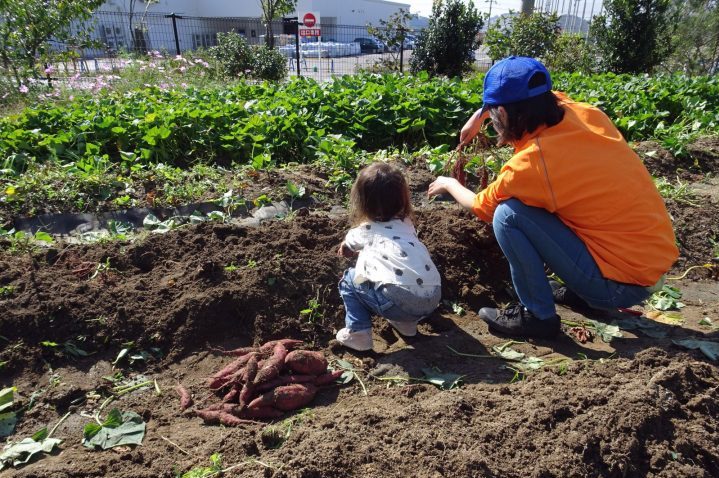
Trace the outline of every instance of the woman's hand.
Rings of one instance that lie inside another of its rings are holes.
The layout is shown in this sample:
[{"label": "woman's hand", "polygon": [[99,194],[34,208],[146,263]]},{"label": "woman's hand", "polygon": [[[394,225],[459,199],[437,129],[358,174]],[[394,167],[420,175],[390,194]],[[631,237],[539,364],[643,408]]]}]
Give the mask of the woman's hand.
[{"label": "woman's hand", "polygon": [[462,206],[467,209],[472,209],[476,194],[460,184],[458,180],[450,177],[440,176],[434,182],[430,184],[428,191],[428,196],[431,197],[442,194],[448,193]]},{"label": "woman's hand", "polygon": [[456,151],[461,151],[466,145],[470,143],[480,130],[483,124],[489,117],[489,111],[484,111],[483,113],[481,109],[475,112],[468,120],[462,128],[460,132],[460,140]]},{"label": "woman's hand", "polygon": [[457,179],[450,177],[443,176],[439,176],[436,180],[429,185],[428,194],[429,198],[439,195],[447,193],[451,194],[450,190],[453,184],[460,185]]}]

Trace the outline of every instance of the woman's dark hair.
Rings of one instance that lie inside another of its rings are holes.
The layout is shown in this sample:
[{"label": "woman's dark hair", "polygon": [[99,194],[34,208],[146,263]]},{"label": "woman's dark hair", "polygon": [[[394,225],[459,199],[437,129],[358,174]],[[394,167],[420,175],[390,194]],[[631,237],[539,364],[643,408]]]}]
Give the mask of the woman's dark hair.
[{"label": "woman's dark hair", "polygon": [[376,162],[361,170],[352,188],[350,196],[350,222],[355,226],[367,220],[381,222],[389,221],[394,218],[404,219],[412,216],[412,209],[408,185],[402,173],[396,168],[386,163]]},{"label": "woman's dark hair", "polygon": [[[537,96],[514,103],[502,105],[506,111],[506,125],[498,113],[498,106],[490,107],[490,115],[493,121],[499,123],[501,131],[498,131],[500,142],[505,143],[519,140],[527,133],[531,133],[544,124],[548,127],[556,125],[563,119],[564,111],[557,98],[550,90]],[[530,79],[528,87],[532,88],[546,84],[546,76],[542,73],[535,73]]]}]

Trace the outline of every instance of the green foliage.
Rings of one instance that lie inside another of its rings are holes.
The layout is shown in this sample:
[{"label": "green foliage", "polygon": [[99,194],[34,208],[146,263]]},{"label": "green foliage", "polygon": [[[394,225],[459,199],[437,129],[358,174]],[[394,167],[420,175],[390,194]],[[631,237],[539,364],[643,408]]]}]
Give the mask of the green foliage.
[{"label": "green foliage", "polygon": [[557,15],[553,13],[536,12],[528,15],[521,14],[502,18],[489,26],[484,43],[488,50],[489,57],[495,61],[513,55],[540,58],[545,58],[551,55],[560,30]]},{"label": "green foliage", "polygon": [[664,65],[670,71],[681,71],[688,74],[700,75],[715,74],[719,69],[719,2],[715,0],[672,0],[672,13],[677,20],[673,40],[674,52]]},{"label": "green foliage", "polygon": [[0,78],[9,74],[14,78],[17,88],[27,84],[26,78],[37,76],[41,62],[48,62],[60,54],[53,50],[50,40],[71,45],[80,45],[88,42],[89,32],[83,25],[85,20],[90,18],[94,10],[102,4],[104,0],[53,1],[39,0],[6,1],[0,1],[0,66]]},{"label": "green foliage", "polygon": [[278,51],[264,46],[260,46],[254,50],[254,55],[252,67],[253,68],[252,75],[254,78],[273,81],[279,81],[284,80],[287,75],[287,62],[284,56]]},{"label": "green foliage", "polygon": [[222,455],[219,453],[215,453],[210,456],[211,466],[197,466],[179,476],[182,478],[203,478],[213,476],[218,476],[222,470]]},{"label": "green foliage", "polygon": [[251,48],[243,36],[233,31],[229,32],[217,32],[217,45],[209,49],[209,54],[217,64],[219,73],[226,78],[235,78],[248,76],[254,65],[254,56]]},{"label": "green foliage", "polygon": [[582,35],[567,33],[561,33],[556,38],[552,50],[544,56],[544,62],[548,69],[553,72],[567,72],[592,73],[597,69],[596,64],[597,60],[593,45],[587,42]]},{"label": "green foliage", "polygon": [[670,0],[605,0],[604,5],[604,14],[594,17],[589,31],[601,54],[602,69],[617,73],[635,73],[650,72],[668,56],[672,49],[671,38],[675,25],[669,15]]},{"label": "green foliage", "polygon": [[442,75],[450,77],[461,76],[471,70],[474,58],[474,52],[479,45],[478,34],[484,23],[484,17],[478,13],[472,2],[466,3],[459,0],[436,0],[433,5],[432,14],[427,27],[420,35],[417,40],[410,63],[412,72],[426,71],[432,75]]},{"label": "green foliage", "polygon": [[84,427],[82,444],[86,447],[91,449],[95,449],[99,448],[105,450],[118,446],[135,445],[141,445],[143,439],[145,434],[146,425],[142,418],[134,412],[121,412],[114,407],[109,413],[106,419],[100,424],[93,422],[89,423]]},{"label": "green foliage", "polygon": [[273,49],[274,47],[274,38],[273,23],[272,21],[290,13],[294,10],[298,0],[259,0],[262,11],[262,20],[266,27],[265,43],[268,48]]},{"label": "green foliage", "polygon": [[656,310],[664,311],[683,308],[685,304],[680,301],[682,294],[678,288],[668,285],[664,285],[662,289],[656,292],[646,301],[648,306]]}]

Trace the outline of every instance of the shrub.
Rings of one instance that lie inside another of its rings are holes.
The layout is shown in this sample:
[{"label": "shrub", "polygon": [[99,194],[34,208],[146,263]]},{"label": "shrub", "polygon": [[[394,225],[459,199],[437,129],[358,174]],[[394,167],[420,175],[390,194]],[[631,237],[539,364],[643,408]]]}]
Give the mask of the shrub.
[{"label": "shrub", "polygon": [[545,63],[551,71],[561,71],[570,72],[591,73],[596,70],[596,55],[595,51],[580,34],[563,33],[559,35],[554,43],[553,50],[545,56]]},{"label": "shrub", "polygon": [[673,47],[671,39],[675,26],[669,17],[669,0],[606,0],[604,4],[605,14],[594,17],[591,24],[590,33],[601,53],[601,60],[603,69],[618,73],[635,73],[650,72],[670,54]]},{"label": "shrub", "polygon": [[217,67],[221,76],[235,78],[245,76],[252,70],[254,63],[254,56],[251,48],[243,37],[235,32],[217,32],[217,46],[210,48],[209,51],[211,56],[217,64]]},{"label": "shrub", "polygon": [[488,55],[495,61],[512,55],[544,58],[553,50],[555,42],[559,34],[558,17],[553,13],[536,12],[528,15],[521,14],[499,20],[489,26],[484,43],[488,50]]},{"label": "shrub", "polygon": [[277,50],[271,49],[266,46],[261,46],[253,50],[254,56],[252,76],[258,79],[277,81],[284,79],[287,75],[288,71],[286,58]]},{"label": "shrub", "polygon": [[459,76],[471,70],[471,66],[474,60],[474,52],[479,45],[478,34],[484,24],[484,19],[471,2],[466,4],[458,0],[436,0],[433,5],[432,15],[427,28],[420,34],[410,62],[411,72],[426,71],[433,75],[445,75],[449,77]]}]

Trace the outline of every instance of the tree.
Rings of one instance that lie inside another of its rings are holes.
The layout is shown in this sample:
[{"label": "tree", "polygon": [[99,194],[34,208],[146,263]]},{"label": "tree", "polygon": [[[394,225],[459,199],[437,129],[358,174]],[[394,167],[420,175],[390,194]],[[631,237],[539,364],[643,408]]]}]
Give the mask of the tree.
[{"label": "tree", "polygon": [[404,41],[408,31],[408,22],[416,15],[410,14],[407,10],[401,9],[389,16],[388,20],[380,20],[379,28],[369,24],[367,29],[369,34],[372,35],[384,43],[390,52],[390,56],[389,60],[381,59],[381,68],[393,71],[400,71],[400,66],[399,62],[401,49],[403,49]]},{"label": "tree", "polygon": [[488,28],[484,43],[488,50],[488,54],[493,61],[513,55],[520,56],[525,56],[544,59],[547,54],[552,51],[560,30],[558,23],[558,18],[555,13],[536,12],[527,15],[523,14],[502,18],[498,20]]},{"label": "tree", "polygon": [[677,26],[673,40],[674,53],[667,61],[664,66],[672,71],[680,70],[689,74],[710,75],[719,72],[719,0],[674,0],[672,10],[677,19]]},{"label": "tree", "polygon": [[591,46],[582,35],[574,33],[562,33],[556,39],[551,51],[544,55],[543,60],[546,66],[552,71],[591,73],[595,71],[596,55]]},{"label": "tree", "polygon": [[474,59],[474,52],[478,47],[480,43],[478,35],[484,23],[484,17],[479,14],[471,1],[466,3],[459,0],[435,0],[428,26],[418,37],[410,63],[412,72],[426,71],[433,75],[459,76],[471,70]]},{"label": "tree", "polygon": [[262,19],[265,25],[266,32],[265,41],[267,48],[274,49],[274,35],[272,21],[278,19],[292,12],[296,7],[297,0],[259,0],[262,10]]},{"label": "tree", "polygon": [[670,0],[604,0],[605,14],[594,17],[590,29],[590,34],[600,53],[603,69],[618,73],[633,73],[650,72],[670,54],[673,49],[671,39],[675,26],[669,14]]},{"label": "tree", "polygon": [[[147,48],[144,34],[146,30],[145,27],[145,21],[150,5],[159,3],[159,0],[128,0],[128,15],[129,29],[132,39],[132,47],[135,52],[146,52]],[[134,18],[136,11],[137,2],[143,2],[145,5],[142,16],[139,23],[139,27],[135,25]]]},{"label": "tree", "polygon": [[38,61],[50,61],[54,53],[49,40],[67,44],[78,45],[89,40],[89,29],[84,22],[91,17],[94,10],[104,3],[104,0],[49,1],[45,0],[0,0],[0,59],[4,68],[10,71],[18,86],[23,85],[24,79],[37,73]]}]

